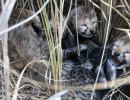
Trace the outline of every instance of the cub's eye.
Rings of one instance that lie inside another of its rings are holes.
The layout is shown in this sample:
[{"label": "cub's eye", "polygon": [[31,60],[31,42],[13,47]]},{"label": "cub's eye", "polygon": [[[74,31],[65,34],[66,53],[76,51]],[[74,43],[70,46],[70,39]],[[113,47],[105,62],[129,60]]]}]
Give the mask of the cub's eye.
[{"label": "cub's eye", "polygon": [[88,28],[86,24],[82,24],[78,27],[83,28],[85,28],[87,31]]},{"label": "cub's eye", "polygon": [[93,21],[93,23],[98,23],[103,21]]},{"label": "cub's eye", "polygon": [[81,24],[81,26],[86,26],[87,28],[87,25],[85,24]]}]

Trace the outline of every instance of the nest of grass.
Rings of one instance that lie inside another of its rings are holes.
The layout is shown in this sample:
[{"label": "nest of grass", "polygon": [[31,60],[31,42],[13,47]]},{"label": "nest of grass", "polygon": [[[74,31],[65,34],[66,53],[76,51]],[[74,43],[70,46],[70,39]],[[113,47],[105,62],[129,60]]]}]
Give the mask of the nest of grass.
[{"label": "nest of grass", "polygon": [[[52,53],[52,57],[50,58],[50,62],[53,67],[51,68],[53,79],[52,78],[50,74],[45,75],[47,71],[46,72],[44,68],[43,67],[44,73],[42,72],[41,68],[34,70],[36,68],[31,68],[30,66],[27,70],[26,67],[23,71],[14,69],[11,67],[9,67],[8,58],[8,52],[5,50],[8,49],[6,46],[1,45],[2,47],[0,50],[1,59],[0,66],[0,89],[1,87],[0,95],[0,99],[7,99],[9,100],[9,97],[13,98],[13,100],[16,100],[17,97],[20,100],[43,100],[48,98],[54,94],[62,90],[62,88],[67,89],[72,93],[68,95],[75,95],[73,91],[78,90],[82,91],[82,87],[83,88],[87,91],[88,87],[83,87],[88,85],[85,84],[94,84],[94,80],[95,80],[89,72],[84,74],[84,70],[80,69],[81,67],[79,66],[74,70],[73,71],[68,79],[76,79],[69,83],[61,84],[61,82],[59,81],[54,81],[57,80],[61,80],[62,67],[61,66],[62,64],[60,48],[62,47],[56,48],[56,52],[59,52],[57,55],[59,55],[57,59],[56,57],[56,53]],[[129,18],[130,18],[129,14],[130,10],[129,6],[130,4],[129,0],[105,0],[97,1],[99,0],[93,0],[91,3],[95,5],[97,13],[98,13],[98,18],[101,23],[99,23],[98,38],[97,40],[102,44],[109,43],[113,42],[115,40],[119,37],[121,37],[120,33],[124,32],[128,33],[130,32],[126,29],[129,29]],[[43,26],[47,34],[46,35],[48,39],[49,43],[48,42],[49,50],[50,51],[55,51],[53,50],[61,41],[62,35],[57,37],[58,42],[51,38],[50,31],[48,27],[48,21],[52,16],[56,20],[60,23],[62,19],[62,14],[67,15],[70,9],[71,7],[71,9],[77,6],[78,5],[82,5],[87,4],[92,0],[83,0],[85,1],[77,0],[66,0],[65,2],[61,0],[57,1],[49,2],[50,3],[44,7],[47,9],[43,9],[43,11],[40,15]],[[47,0],[17,0],[17,3],[15,0],[11,0],[15,2],[15,6],[12,1],[11,4],[17,8],[25,8],[34,11],[38,11],[41,7],[49,1]],[[120,91],[120,84],[118,84],[113,89],[111,85],[111,92],[106,95],[104,99],[108,99],[110,98],[114,100],[125,100],[130,98],[128,97]],[[11,59],[17,59],[17,63],[13,62],[14,63],[18,64],[17,66],[26,66],[26,62],[22,59],[18,59],[20,57],[14,53],[17,51],[14,51]],[[2,43],[8,43],[7,40],[7,35],[4,35]],[[61,14],[57,11],[57,7],[61,10]],[[92,100],[92,95],[91,97],[92,91],[91,93],[90,91],[89,96]],[[56,64],[58,66],[58,70],[56,73]],[[0,28],[2,31],[7,28]],[[8,18],[4,18],[8,23]],[[88,83],[84,82],[84,79],[87,80]],[[2,3],[1,1],[0,6],[2,9]],[[66,84],[70,84],[74,87],[73,88],[69,85]],[[4,23],[0,23],[1,27]],[[80,85],[84,85],[80,87],[77,86]],[[113,1],[113,5],[110,4]],[[93,85],[89,87],[92,87],[96,85]],[[93,91],[93,88],[89,89]],[[56,13],[54,17],[54,12]],[[54,96],[53,100],[56,98]],[[93,97],[94,99],[94,95],[93,93]],[[56,61],[54,60],[59,59]],[[3,53],[2,51],[3,48]],[[90,79],[87,78],[89,77]]]}]

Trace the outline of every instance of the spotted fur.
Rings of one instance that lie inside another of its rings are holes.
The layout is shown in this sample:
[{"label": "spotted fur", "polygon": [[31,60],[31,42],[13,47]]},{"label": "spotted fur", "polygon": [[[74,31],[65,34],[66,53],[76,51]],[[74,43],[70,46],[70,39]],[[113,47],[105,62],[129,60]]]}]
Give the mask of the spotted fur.
[{"label": "spotted fur", "polygon": [[[67,28],[65,29],[62,41],[63,54],[63,58],[66,59],[74,57],[74,58],[81,52],[87,49],[88,48],[86,44],[82,43],[87,39],[94,36],[97,30],[97,18],[96,13],[94,9],[95,8],[89,7],[91,8],[84,6],[80,6],[71,10],[69,18],[67,23],[69,30]],[[79,50],[78,47],[78,43],[79,45]]]}]

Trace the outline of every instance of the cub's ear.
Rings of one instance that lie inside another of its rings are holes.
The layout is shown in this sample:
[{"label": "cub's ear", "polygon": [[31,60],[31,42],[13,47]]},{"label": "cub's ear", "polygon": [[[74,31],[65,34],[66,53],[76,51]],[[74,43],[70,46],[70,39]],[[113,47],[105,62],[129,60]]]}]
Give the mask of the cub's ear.
[{"label": "cub's ear", "polygon": [[41,28],[36,25],[33,23],[31,23],[33,29],[37,34],[38,37],[41,37],[42,36],[42,32]]},{"label": "cub's ear", "polygon": [[43,39],[46,37],[43,31],[42,30],[41,24],[37,22],[32,21],[31,24],[32,27],[38,38]]}]

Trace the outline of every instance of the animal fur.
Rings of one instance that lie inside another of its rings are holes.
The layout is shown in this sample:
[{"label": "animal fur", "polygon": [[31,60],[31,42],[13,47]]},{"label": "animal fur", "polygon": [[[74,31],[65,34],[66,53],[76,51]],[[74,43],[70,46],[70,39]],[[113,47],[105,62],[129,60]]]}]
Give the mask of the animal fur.
[{"label": "animal fur", "polygon": [[[12,62],[14,62],[13,60],[15,59],[16,61],[15,62],[20,58],[22,62],[21,63],[24,62],[24,64],[22,65],[26,65],[29,62],[33,60],[44,59],[46,59],[46,61],[49,57],[49,55],[47,43],[46,39],[44,38],[45,36],[44,32],[42,32],[41,27],[41,23],[38,16],[37,15],[34,19],[23,25],[22,25],[19,27],[10,32],[9,33],[9,41],[8,39],[9,47],[9,55],[11,59],[9,60]],[[9,26],[15,25],[18,22],[16,21],[20,22],[24,20],[33,14],[34,14],[34,12],[24,9],[23,12],[20,8],[18,9],[14,9],[11,16],[9,23]],[[14,65],[14,67],[18,69],[21,69],[25,66],[22,66]],[[17,56],[15,56],[17,59],[13,58],[15,57],[14,56],[10,54],[15,54],[15,52]],[[21,10],[22,12],[20,15]],[[19,61],[18,62],[20,63]]]},{"label": "animal fur", "polygon": [[[94,9],[95,8],[90,7],[90,10],[89,7],[81,6],[78,7],[73,9],[72,9],[67,23],[69,30],[67,28],[64,32],[63,38],[62,40],[63,56],[63,60],[66,59],[70,58],[71,60],[74,57],[75,58],[80,52],[87,49],[87,45],[83,43],[87,39],[94,36],[96,32],[97,26],[97,18],[96,13]],[[79,53],[78,52],[78,43],[79,45]],[[77,21],[77,25],[76,23]]]}]

